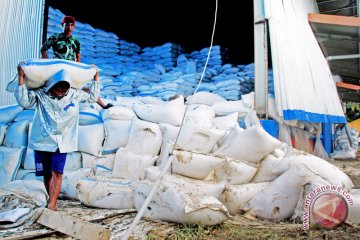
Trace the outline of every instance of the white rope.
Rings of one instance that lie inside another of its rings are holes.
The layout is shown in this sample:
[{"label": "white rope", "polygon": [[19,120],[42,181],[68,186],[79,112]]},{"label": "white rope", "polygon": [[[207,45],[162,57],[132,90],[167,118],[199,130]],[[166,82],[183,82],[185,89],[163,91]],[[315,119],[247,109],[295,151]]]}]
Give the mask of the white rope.
[{"label": "white rope", "polygon": [[[122,239],[127,240],[130,236],[134,229],[137,225],[141,218],[144,212],[147,208],[163,178],[172,162],[172,158],[170,157],[169,157],[166,162],[162,169],[159,176],[156,181],[147,197],[144,202],[133,221]],[[194,95],[198,90],[202,82],[210,56],[212,48],[215,31],[217,15],[218,4],[218,0],[216,0],[216,4],[214,21],[213,28],[210,45],[207,57],[201,77],[194,92],[190,96]],[[180,127],[179,133],[177,135],[174,145],[174,147],[171,152],[170,155],[172,155],[180,134],[186,114],[188,109],[188,105],[187,105],[184,113]],[[192,98],[191,97],[189,102],[191,102]]]}]

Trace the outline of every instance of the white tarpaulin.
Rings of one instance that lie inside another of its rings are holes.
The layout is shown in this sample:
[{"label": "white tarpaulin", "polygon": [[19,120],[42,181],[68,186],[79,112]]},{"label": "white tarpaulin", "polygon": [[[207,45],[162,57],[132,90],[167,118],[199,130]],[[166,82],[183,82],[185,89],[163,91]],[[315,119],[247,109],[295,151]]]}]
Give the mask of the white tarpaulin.
[{"label": "white tarpaulin", "polygon": [[265,15],[269,22],[273,69],[277,110],[282,117],[286,120],[298,119],[313,122],[340,123],[346,123],[346,121],[332,76],[330,69],[308,22],[308,13],[318,13],[316,2],[312,0],[289,0],[285,1],[279,0],[265,0]]}]

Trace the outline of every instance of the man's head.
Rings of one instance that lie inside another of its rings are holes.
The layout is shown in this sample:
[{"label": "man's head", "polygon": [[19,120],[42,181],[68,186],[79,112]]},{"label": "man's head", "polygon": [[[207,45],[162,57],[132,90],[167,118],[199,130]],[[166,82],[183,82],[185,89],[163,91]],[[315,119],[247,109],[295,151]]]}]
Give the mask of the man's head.
[{"label": "man's head", "polygon": [[71,86],[70,81],[71,83],[71,79],[69,74],[65,70],[61,70],[55,74],[46,82],[45,87],[45,91],[49,93],[54,97],[58,99],[60,99],[67,95],[68,92]]},{"label": "man's head", "polygon": [[70,35],[73,30],[75,26],[75,18],[71,16],[64,16],[62,20],[62,24],[63,30],[65,34]]},{"label": "man's head", "polygon": [[60,99],[67,95],[68,92],[70,88],[70,84],[68,82],[64,81],[59,81],[61,82],[56,83],[49,91],[53,96],[59,99]]}]

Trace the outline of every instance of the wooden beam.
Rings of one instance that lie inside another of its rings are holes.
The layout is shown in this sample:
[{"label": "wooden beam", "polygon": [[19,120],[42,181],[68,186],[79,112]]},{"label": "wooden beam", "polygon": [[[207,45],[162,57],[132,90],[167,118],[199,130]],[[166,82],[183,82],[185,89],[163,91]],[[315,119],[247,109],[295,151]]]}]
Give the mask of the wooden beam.
[{"label": "wooden beam", "polygon": [[320,14],[308,13],[308,21],[312,23],[317,23],[326,24],[343,26],[356,27],[360,27],[360,18],[356,17],[344,16],[334,15],[324,14]]},{"label": "wooden beam", "polygon": [[65,215],[58,212],[52,211],[45,208],[42,214],[38,219],[37,222],[45,226],[60,232],[79,239],[90,240],[106,240],[110,239],[111,233],[111,229],[104,227],[100,225],[88,222],[83,221],[70,216]]},{"label": "wooden beam", "polygon": [[353,90],[360,91],[360,86],[352,84],[340,82],[336,82],[336,86],[339,87]]}]

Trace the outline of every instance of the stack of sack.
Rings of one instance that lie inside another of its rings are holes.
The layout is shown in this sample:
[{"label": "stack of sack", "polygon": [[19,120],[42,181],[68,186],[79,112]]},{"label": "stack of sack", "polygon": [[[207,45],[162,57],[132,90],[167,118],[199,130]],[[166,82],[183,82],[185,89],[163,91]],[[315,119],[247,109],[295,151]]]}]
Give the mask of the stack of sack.
[{"label": "stack of sack", "polygon": [[[260,218],[276,220],[293,219],[302,221],[303,203],[309,192],[321,185],[332,185],[342,188],[350,193],[355,205],[350,208],[349,220],[359,224],[359,190],[353,188],[353,184],[349,177],[329,162],[291,147],[268,134],[260,125],[253,107],[253,94],[249,96],[242,96],[243,100],[229,101],[216,94],[208,92],[199,92],[188,98],[179,95],[174,100],[166,101],[152,97],[122,97],[118,104],[108,110],[98,109],[95,104],[82,105],[79,132],[79,150],[68,157],[61,191],[64,196],[78,200],[88,206],[103,208],[128,209],[140,209],[161,173],[165,174],[144,215],[146,217],[185,224],[198,223],[209,225],[219,224],[235,214],[248,213]],[[32,110],[24,110],[12,106],[6,108],[6,126],[4,146],[2,152],[16,154],[15,148],[20,153],[10,160],[13,165],[15,157],[20,167],[7,168],[9,174],[3,174],[1,185],[4,185],[14,180],[36,179],[30,157],[21,156],[21,151],[32,151],[27,146],[27,136],[31,122]],[[11,162],[3,160],[6,166]],[[16,138],[13,136],[16,128]]]},{"label": "stack of sack", "polygon": [[27,134],[30,122],[29,118],[27,116],[31,115],[31,110],[26,110],[26,112],[23,111],[23,108],[16,105],[11,105],[9,106],[1,107],[0,110],[0,187],[1,187],[10,182],[15,180],[17,173],[22,161],[24,154],[25,156],[26,148],[28,143],[28,139]]},{"label": "stack of sack", "polygon": [[338,159],[355,159],[357,155],[359,143],[360,143],[360,136],[359,132],[357,132],[355,128],[348,127],[348,131],[348,133],[346,129],[347,127],[345,126],[337,126],[335,130],[334,151],[330,155],[331,158]]},{"label": "stack of sack", "polygon": [[[199,51],[194,51],[190,53],[185,53],[183,48],[179,45],[169,42],[160,46],[140,48],[137,44],[120,39],[116,34],[95,28],[88,24],[77,21],[73,35],[77,37],[81,44],[81,61],[87,64],[96,64],[100,69],[101,97],[106,99],[113,100],[117,97],[146,96],[158,97],[167,100],[176,93],[188,96],[192,94],[200,81],[208,53],[209,48],[204,48]],[[228,100],[239,100],[241,96],[254,90],[254,64],[242,65],[234,65],[229,62],[226,48],[217,45],[212,47],[209,60],[205,74],[202,79],[202,84],[198,90],[216,93]],[[65,16],[60,10],[49,7],[48,37],[55,33],[62,32],[61,19]],[[52,53],[49,49],[49,57],[52,58]]]}]

